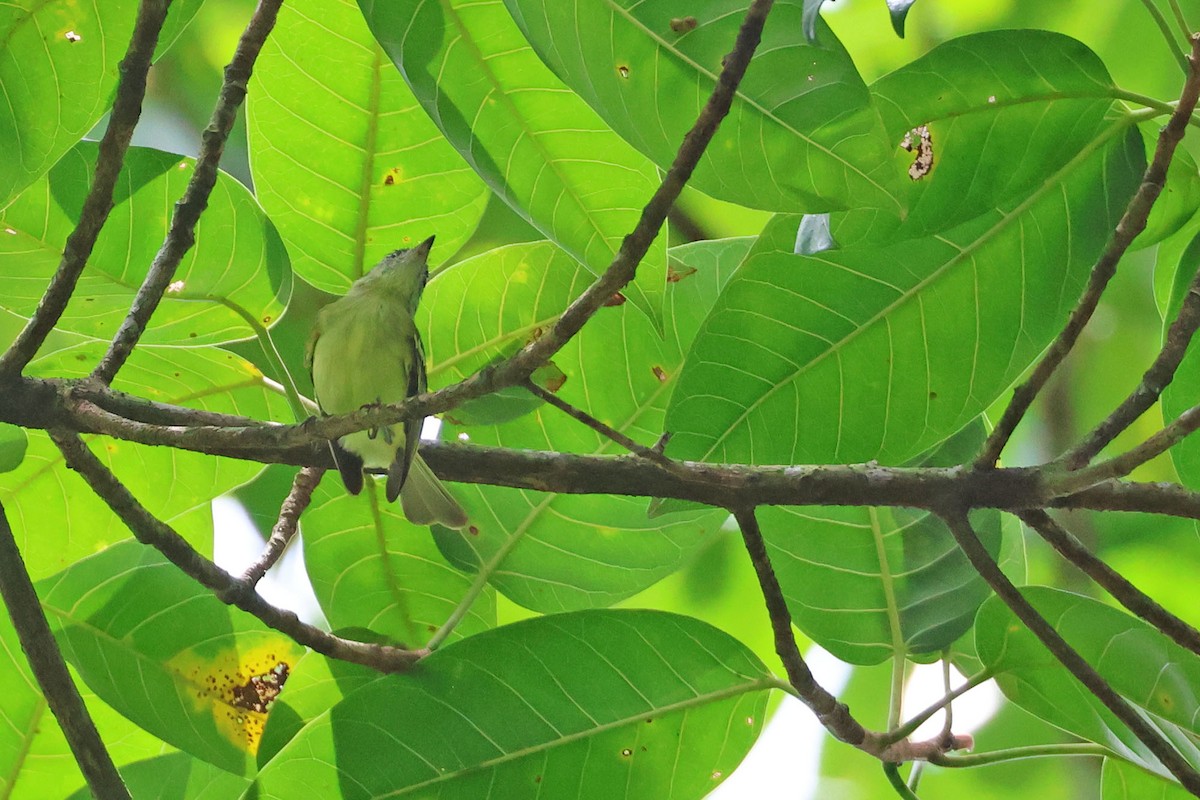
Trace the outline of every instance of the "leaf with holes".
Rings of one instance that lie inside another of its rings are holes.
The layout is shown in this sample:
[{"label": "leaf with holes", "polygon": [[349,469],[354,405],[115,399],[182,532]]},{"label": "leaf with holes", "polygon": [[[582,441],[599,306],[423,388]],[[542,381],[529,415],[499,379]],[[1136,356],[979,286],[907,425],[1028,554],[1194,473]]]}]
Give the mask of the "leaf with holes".
[{"label": "leaf with holes", "polygon": [[762,238],[788,243],[786,252],[770,246],[751,254],[728,284],[693,343],[668,410],[666,425],[673,435],[666,454],[680,459],[766,464],[882,462],[901,463],[934,446],[980,415],[1036,358],[1061,327],[1145,166],[1140,136],[1123,121],[1110,121],[1094,142],[1031,195],[937,235],[876,246],[847,246],[808,257],[790,253],[799,217],[776,218]]}]

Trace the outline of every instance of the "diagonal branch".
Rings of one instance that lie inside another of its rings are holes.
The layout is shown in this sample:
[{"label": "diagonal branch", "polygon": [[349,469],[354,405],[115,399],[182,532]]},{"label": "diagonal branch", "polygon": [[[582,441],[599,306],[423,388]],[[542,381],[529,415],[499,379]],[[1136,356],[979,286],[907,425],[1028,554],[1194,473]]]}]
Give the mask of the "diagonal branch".
[{"label": "diagonal branch", "polygon": [[68,671],[27,571],[2,505],[0,505],[0,592],[30,667],[60,727],[93,795],[101,800],[128,800],[130,795],[107,750]]},{"label": "diagonal branch", "polygon": [[1192,794],[1200,796],[1200,776],[1160,733],[1151,726],[1139,712],[1114,690],[1105,680],[1036,610],[1003,572],[981,543],[968,518],[964,508],[948,508],[938,513],[948,526],[953,536],[976,570],[1001,599],[1062,665],[1118,718],[1158,759],[1175,778]]},{"label": "diagonal branch", "polygon": [[1045,512],[1040,510],[1027,510],[1016,515],[1032,528],[1065,558],[1094,580],[1133,614],[1148,622],[1181,646],[1200,656],[1200,631],[1167,610],[1096,556],[1080,541]]},{"label": "diagonal branch", "polygon": [[850,713],[849,708],[818,684],[799,651],[792,629],[792,617],[770,561],[754,509],[749,508],[733,512],[758,579],[772,626],[776,652],[782,661],[790,683],[802,701],[811,708],[821,723],[837,738],[852,745],[866,749],[875,735],[866,730]]},{"label": "diagonal branch", "polygon": [[1060,462],[1068,469],[1075,470],[1085,466],[1107,445],[1153,405],[1172,380],[1187,351],[1200,322],[1200,272],[1197,273],[1188,288],[1179,310],[1166,335],[1166,340],[1154,362],[1146,372],[1137,388],[1105,419],[1100,423],[1075,447],[1061,458]]},{"label": "diagonal branch", "polygon": [[247,583],[236,579],[196,551],[172,528],[152,515],[87,447],[79,436],[70,432],[56,430],[49,433],[63,455],[67,466],[80,474],[93,490],[128,527],[138,541],[155,548],[184,573],[212,591],[221,601],[251,614],[268,626],[290,637],[297,642],[329,657],[364,665],[381,672],[406,671],[427,651],[358,642],[335,636],[303,622],[293,613],[271,605]]},{"label": "diagonal branch", "polygon": [[91,374],[93,378],[104,383],[110,383],[127,359],[139,340],[183,258],[195,242],[195,229],[217,179],[219,162],[239,108],[246,95],[248,81],[261,48],[274,25],[282,0],[260,0],[239,40],[233,57],[225,70],[224,81],[209,124],[202,135],[202,143],[192,176],[181,199],[177,202],[166,238],[155,257],[126,317],[115,335],[107,351]]},{"label": "diagonal branch", "polygon": [[975,468],[986,469],[995,466],[1005,445],[1032,403],[1046,383],[1069,353],[1093,314],[1122,257],[1138,234],[1144,230],[1148,216],[1165,183],[1167,171],[1177,146],[1183,137],[1200,93],[1200,36],[1192,36],[1192,53],[1188,58],[1189,71],[1178,103],[1167,124],[1160,133],[1155,152],[1138,189],[1130,201],[1105,250],[1093,267],[1085,290],[1063,329],[1036,366],[1028,379],[1014,391],[1013,397],[974,462]]},{"label": "diagonal branch", "polygon": [[34,356],[63,314],[104,224],[113,206],[113,193],[134,130],[140,117],[151,61],[171,0],[141,0],[129,47],[119,67],[120,78],[109,123],[101,140],[92,184],[84,201],[78,222],[66,241],[60,263],[35,312],[7,351],[0,355],[0,376],[18,375]]},{"label": "diagonal branch", "polygon": [[259,582],[282,555],[298,530],[299,517],[311,502],[312,494],[325,472],[325,468],[305,467],[296,474],[291,488],[281,507],[278,519],[260,558],[245,571],[241,580],[253,588]]}]

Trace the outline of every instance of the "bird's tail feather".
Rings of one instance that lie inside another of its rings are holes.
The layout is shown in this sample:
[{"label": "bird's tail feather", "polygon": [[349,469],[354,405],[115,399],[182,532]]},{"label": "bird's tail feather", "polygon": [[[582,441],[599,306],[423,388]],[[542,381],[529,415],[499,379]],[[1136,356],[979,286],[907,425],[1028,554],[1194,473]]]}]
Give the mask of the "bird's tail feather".
[{"label": "bird's tail feather", "polygon": [[466,512],[427,465],[418,453],[413,459],[400,493],[401,503],[405,515],[410,522],[419,525],[439,524],[456,529],[466,527],[468,520]]}]

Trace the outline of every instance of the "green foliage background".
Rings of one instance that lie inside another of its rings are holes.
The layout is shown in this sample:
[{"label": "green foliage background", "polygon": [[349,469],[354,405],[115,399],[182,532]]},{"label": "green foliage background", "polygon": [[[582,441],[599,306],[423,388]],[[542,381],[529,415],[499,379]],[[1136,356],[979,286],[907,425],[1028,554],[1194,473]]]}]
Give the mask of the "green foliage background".
[{"label": "green foliage background", "polygon": [[[564,398],[646,445],[671,430],[668,456],[739,463],[955,464],[972,456],[1009,389],[1059,329],[1141,174],[1161,114],[1182,81],[1176,57],[1142,4],[920,1],[897,40],[879,1],[830,3],[813,46],[802,36],[803,1],[779,0],[740,95],[679,205],[708,241],[688,243],[681,225],[657,239],[623,305],[603,309],[555,360]],[[353,499],[327,478],[303,520],[308,571],[330,627],[421,645],[461,608],[448,644],[412,674],[384,678],[308,653],[223,605],[141,547],[68,469],[43,433],[0,428],[0,494],[59,639],[135,797],[364,797],[437,788],[446,796],[702,797],[732,772],[760,732],[780,674],[757,584],[722,510],[665,508],[652,517],[641,499],[456,486],[473,520],[469,533],[414,528],[372,492]],[[249,100],[192,252],[117,388],[160,401],[290,422],[282,383],[310,393],[300,356],[315,311],[389,251],[436,232],[435,271],[421,310],[432,388],[451,384],[525,343],[606,267],[705,99],[736,32],[744,2],[315,0],[287,5],[254,71]],[[761,509],[772,558],[801,633],[855,667],[846,697],[868,726],[886,727],[895,664],[951,656],[963,671],[991,670],[1011,702],[975,736],[979,752],[1032,743],[1087,740],[1110,748],[1104,762],[1058,759],[925,773],[921,797],[1138,797],[1175,792],[1151,757],[1008,619],[934,519],[898,509]],[[109,101],[136,4],[129,0],[93,6],[21,0],[0,15],[0,146],[0,342],[11,339],[37,303],[86,191],[97,147],[82,141]],[[30,374],[86,375],[129,306],[192,168],[191,154],[250,3],[239,0],[176,0],[113,213],[70,308]],[[1194,271],[1200,180],[1194,159],[1181,152],[1160,204],[1078,349],[1009,452],[1008,464],[1052,458],[1126,394],[1158,347],[1164,318]],[[1147,711],[1200,764],[1196,716],[1200,661],[1090,595],[1091,590],[997,513],[973,519],[1011,575],[1041,586],[1030,595],[1127,698]],[[205,553],[213,551],[212,499],[232,492],[267,529],[287,486],[289,470],[94,438],[89,444],[144,503]],[[70,797],[83,783],[4,619],[0,626],[0,795]],[[1200,563],[1194,526],[1174,519],[1076,515],[1069,523],[1111,564],[1191,623],[1200,623],[1190,589]],[[443,434],[483,445],[614,454],[616,446],[554,410],[516,399],[514,406],[465,408],[444,422]],[[292,673],[267,722],[204,693],[207,677],[260,675],[283,659]],[[829,739],[821,752],[820,796],[888,797],[876,763]],[[1200,487],[1195,442],[1134,475]],[[794,242],[801,215],[830,212],[837,249],[797,255]],[[900,139],[927,124],[935,147],[934,173],[914,183]],[[1198,372],[1190,359],[1163,405],[1172,414],[1193,405]],[[1161,426],[1157,408],[1117,440],[1118,449]]]}]

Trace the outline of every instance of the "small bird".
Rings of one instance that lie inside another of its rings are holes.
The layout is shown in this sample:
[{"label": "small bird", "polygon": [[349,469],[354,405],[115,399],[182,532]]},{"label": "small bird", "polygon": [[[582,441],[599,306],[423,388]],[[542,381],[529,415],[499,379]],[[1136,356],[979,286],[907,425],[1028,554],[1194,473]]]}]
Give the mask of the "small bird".
[{"label": "small bird", "polygon": [[[384,257],[373,269],[353,283],[346,295],[323,308],[318,314],[306,353],[306,365],[310,368],[317,402],[323,414],[345,414],[371,404],[397,403],[427,390],[424,351],[413,317],[429,275],[427,259],[435,238],[431,236],[415,247],[397,250]],[[386,497],[390,503],[400,496],[404,514],[413,524],[426,525],[434,523],[461,529],[468,521],[465,511],[425,463],[417,451],[423,419],[405,420],[402,432],[388,426],[352,433],[330,442],[331,452],[348,492],[357,495],[363,487],[363,467],[387,467]]]}]

